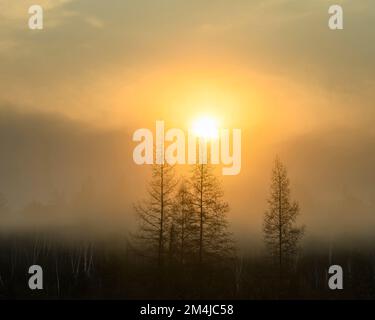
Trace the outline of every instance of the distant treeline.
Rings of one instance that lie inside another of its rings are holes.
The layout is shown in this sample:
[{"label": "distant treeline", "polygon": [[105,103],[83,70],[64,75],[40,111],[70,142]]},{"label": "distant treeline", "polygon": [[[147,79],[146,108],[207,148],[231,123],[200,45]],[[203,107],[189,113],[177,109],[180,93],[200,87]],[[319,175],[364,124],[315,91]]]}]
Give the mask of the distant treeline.
[{"label": "distant treeline", "polygon": [[[112,238],[105,242],[81,240],[69,241],[39,234],[30,234],[21,236],[0,236],[0,299],[20,298],[33,299],[108,299],[112,298],[123,299],[280,299],[292,298],[303,299],[372,299],[375,295],[374,275],[375,265],[375,251],[360,249],[347,251],[323,247],[315,251],[306,251],[298,260],[293,270],[285,272],[281,288],[279,284],[278,268],[270,264],[266,255],[249,255],[233,260],[232,263],[207,265],[191,264],[182,271],[178,265],[166,265],[161,273],[157,265],[149,258],[139,255],[125,238]],[[327,266],[334,262],[343,267],[345,273],[344,290],[334,291],[328,289],[328,281]],[[30,290],[28,286],[28,267],[34,264],[42,265],[44,290]]]},{"label": "distant treeline", "polygon": [[[69,225],[66,233],[53,230],[2,234],[0,238],[0,297],[4,299],[13,298],[65,298],[184,299],[276,299],[297,298],[302,299],[373,298],[375,293],[375,252],[367,248],[346,250],[338,249],[329,244],[316,250],[305,249],[300,246],[305,227],[296,226],[300,208],[297,202],[291,199],[291,190],[286,168],[277,157],[272,172],[268,208],[263,214],[264,252],[257,254],[239,254],[227,218],[229,205],[225,200],[221,184],[212,167],[206,164],[194,165],[188,178],[177,177],[173,167],[166,165],[153,165],[151,178],[147,185],[148,194],[145,199],[135,204],[139,225],[138,231],[129,236],[125,230],[123,234],[115,233],[103,238],[69,237]],[[345,273],[344,290],[333,291],[328,288],[328,267],[333,264],[341,265]],[[32,290],[28,287],[29,267],[36,264],[43,268],[43,290]]]}]

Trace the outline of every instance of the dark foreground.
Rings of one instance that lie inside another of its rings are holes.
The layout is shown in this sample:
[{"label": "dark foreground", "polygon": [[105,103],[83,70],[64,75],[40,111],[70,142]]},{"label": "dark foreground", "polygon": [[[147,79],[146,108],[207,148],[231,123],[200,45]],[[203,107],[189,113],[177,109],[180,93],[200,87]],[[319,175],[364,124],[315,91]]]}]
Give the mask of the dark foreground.
[{"label": "dark foreground", "polygon": [[[251,256],[202,265],[195,264],[181,265],[175,261],[167,261],[163,267],[156,267],[154,261],[136,251],[125,239],[113,239],[109,241],[58,241],[45,237],[35,236],[1,236],[0,241],[0,299],[260,299],[373,299],[375,295],[375,252],[368,249],[342,250],[328,254],[326,250],[310,250],[302,253],[295,266],[284,272],[280,280],[278,271],[270,265],[263,256]],[[332,264],[340,264],[344,271],[344,289],[333,291],[328,288],[328,267]],[[43,268],[43,290],[30,290],[28,283],[30,276],[28,268],[35,263]]]}]

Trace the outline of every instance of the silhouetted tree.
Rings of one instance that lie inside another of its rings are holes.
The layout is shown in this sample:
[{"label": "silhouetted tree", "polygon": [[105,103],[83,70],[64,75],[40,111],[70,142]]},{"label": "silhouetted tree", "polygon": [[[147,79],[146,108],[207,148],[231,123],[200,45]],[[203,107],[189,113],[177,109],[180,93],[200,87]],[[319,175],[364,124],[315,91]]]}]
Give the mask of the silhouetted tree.
[{"label": "silhouetted tree", "polygon": [[170,241],[174,240],[177,247],[175,253],[180,264],[184,264],[187,256],[192,257],[197,238],[197,217],[195,213],[194,208],[192,201],[192,197],[188,189],[187,183],[183,181],[180,186],[179,190],[176,195],[173,207],[173,222],[175,237],[170,239]]},{"label": "silhouetted tree", "polygon": [[166,164],[155,164],[152,168],[152,177],[148,187],[148,198],[142,203],[138,203],[135,207],[137,213],[141,221],[140,230],[138,237],[149,248],[151,252],[157,252],[157,258],[158,266],[162,266],[165,253],[165,246],[168,240],[170,230],[171,214],[173,203],[174,190],[177,184],[177,180],[175,179],[174,168]]},{"label": "silhouetted tree", "polygon": [[208,164],[198,164],[194,166],[190,180],[191,193],[193,206],[198,219],[198,257],[199,263],[202,263],[204,258],[212,257],[214,258],[226,256],[232,252],[233,245],[230,233],[228,231],[228,224],[226,215],[229,210],[228,204],[222,200],[224,194],[220,182],[214,174],[212,167]]},{"label": "silhouetted tree", "polygon": [[268,210],[265,212],[263,228],[265,241],[270,253],[274,260],[278,264],[280,279],[282,275],[284,264],[291,262],[298,249],[298,245],[304,233],[304,228],[299,228],[295,226],[296,219],[299,213],[299,206],[297,202],[291,200],[290,189],[290,182],[287,176],[287,170],[278,157],[277,157],[273,168],[271,182],[271,189],[270,196],[268,200]]}]

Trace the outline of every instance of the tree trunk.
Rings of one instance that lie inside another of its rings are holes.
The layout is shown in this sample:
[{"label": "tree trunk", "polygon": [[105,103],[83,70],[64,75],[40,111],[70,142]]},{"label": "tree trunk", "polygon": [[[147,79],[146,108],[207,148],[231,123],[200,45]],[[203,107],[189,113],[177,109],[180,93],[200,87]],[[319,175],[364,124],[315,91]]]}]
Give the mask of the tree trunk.
[{"label": "tree trunk", "polygon": [[164,170],[163,165],[161,165],[161,169],[160,196],[160,222],[159,239],[158,258],[158,266],[160,267],[162,264],[163,244],[163,238],[164,218],[164,185],[163,168]]},{"label": "tree trunk", "polygon": [[199,261],[200,265],[202,263],[203,245],[203,164],[201,164],[200,184],[200,232],[199,251]]}]

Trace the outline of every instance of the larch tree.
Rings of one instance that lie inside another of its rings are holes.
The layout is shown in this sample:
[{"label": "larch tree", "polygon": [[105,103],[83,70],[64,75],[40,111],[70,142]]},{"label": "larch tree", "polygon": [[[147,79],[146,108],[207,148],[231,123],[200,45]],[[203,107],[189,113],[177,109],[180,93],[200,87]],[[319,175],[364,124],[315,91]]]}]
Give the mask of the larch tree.
[{"label": "larch tree", "polygon": [[175,237],[170,241],[174,240],[176,249],[176,257],[180,264],[184,264],[189,256],[190,259],[194,253],[194,249],[197,238],[197,217],[195,213],[191,194],[185,181],[182,182],[176,195],[173,207],[173,217],[172,215]]},{"label": "larch tree", "polygon": [[233,246],[231,235],[228,231],[227,213],[229,210],[229,206],[223,199],[224,194],[220,182],[213,172],[213,168],[208,164],[198,164],[193,167],[190,183],[192,202],[197,219],[198,233],[197,238],[198,260],[201,265],[205,259],[214,258],[218,258],[226,256],[232,252]]},{"label": "larch tree", "polygon": [[278,266],[281,279],[285,265],[291,262],[297,252],[299,244],[304,232],[304,227],[296,227],[296,220],[300,212],[298,203],[291,200],[290,182],[288,177],[286,168],[277,156],[272,172],[270,194],[268,201],[268,209],[264,215],[264,220],[263,229],[265,242],[270,254]]},{"label": "larch tree", "polygon": [[142,202],[135,205],[135,209],[140,219],[140,228],[138,238],[147,248],[151,252],[156,252],[157,263],[159,267],[163,265],[170,231],[171,214],[173,203],[174,192],[177,184],[177,180],[175,177],[174,168],[165,163],[163,164],[154,164],[152,167],[152,177],[147,187],[148,198]]}]

